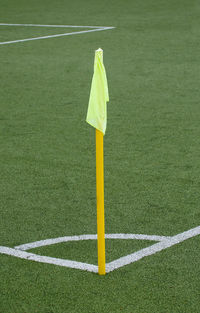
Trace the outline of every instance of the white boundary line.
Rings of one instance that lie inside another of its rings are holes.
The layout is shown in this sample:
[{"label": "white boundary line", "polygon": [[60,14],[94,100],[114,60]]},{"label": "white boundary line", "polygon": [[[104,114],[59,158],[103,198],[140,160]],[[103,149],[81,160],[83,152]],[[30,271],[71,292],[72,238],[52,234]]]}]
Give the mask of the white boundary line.
[{"label": "white boundary line", "polygon": [[200,235],[200,226],[197,227],[189,230],[164,240],[149,247],[142,249],[141,250],[134,253],[118,259],[107,264],[106,265],[106,272],[110,272],[114,270],[124,266],[135,262],[147,256],[152,255],[163,250],[179,243],[195,236]]},{"label": "white boundary line", "polygon": [[[0,246],[0,254],[3,254],[12,256],[37,262],[45,263],[77,269],[85,270],[91,272],[98,273],[98,266],[91,264],[74,261],[42,256],[24,251],[23,250],[33,249],[34,248],[68,241],[91,240],[96,240],[98,235],[81,235],[79,236],[69,236],[50,239],[39,241],[18,246],[12,248]],[[150,240],[154,240],[161,241],[151,246],[143,249],[136,252],[118,259],[106,264],[106,271],[107,273],[124,266],[135,262],[147,256],[154,254],[195,236],[200,235],[200,226],[194,228],[184,232],[171,237],[159,236],[154,236],[134,234],[107,234],[106,237],[108,239],[131,239]]]},{"label": "white boundary line", "polygon": [[16,24],[0,23],[0,26],[15,26],[34,27],[43,27],[62,28],[93,28],[89,30],[88,30],[73,32],[68,33],[58,34],[53,35],[36,37],[10,41],[0,42],[0,45],[10,44],[14,43],[30,41],[42,39],[54,38],[58,37],[74,35],[80,34],[93,32],[98,31],[102,31],[112,29],[116,27],[109,27],[91,26],[82,26],[64,25],[50,25],[32,24]]},{"label": "white boundary line", "polygon": [[[108,28],[104,26],[85,26],[79,25],[81,26],[75,25],[58,25],[46,24],[48,25],[42,24],[18,24],[12,23],[14,24],[10,23],[0,23],[0,26],[19,26],[30,27],[28,26],[33,27],[45,27],[62,28]],[[110,27],[113,28],[115,27]]]},{"label": "white boundary line", "polygon": [[22,259],[24,259],[29,260],[41,263],[53,264],[56,265],[75,269],[79,269],[97,273],[98,271],[98,266],[91,264],[84,263],[70,260],[66,260],[62,259],[49,257],[45,256],[42,256],[24,251],[19,250],[11,248],[0,246],[0,253],[16,257]]}]

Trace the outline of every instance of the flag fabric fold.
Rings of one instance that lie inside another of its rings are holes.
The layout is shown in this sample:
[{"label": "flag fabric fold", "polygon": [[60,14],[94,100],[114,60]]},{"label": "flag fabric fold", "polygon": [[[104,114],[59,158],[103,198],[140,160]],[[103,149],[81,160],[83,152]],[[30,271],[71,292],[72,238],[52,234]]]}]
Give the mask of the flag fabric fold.
[{"label": "flag fabric fold", "polygon": [[88,109],[87,113],[86,122],[103,133],[105,135],[106,128],[107,124],[107,102],[109,101],[109,97],[107,80],[106,73],[103,62],[103,49],[99,49],[95,51],[94,72],[92,80],[90,95]]}]

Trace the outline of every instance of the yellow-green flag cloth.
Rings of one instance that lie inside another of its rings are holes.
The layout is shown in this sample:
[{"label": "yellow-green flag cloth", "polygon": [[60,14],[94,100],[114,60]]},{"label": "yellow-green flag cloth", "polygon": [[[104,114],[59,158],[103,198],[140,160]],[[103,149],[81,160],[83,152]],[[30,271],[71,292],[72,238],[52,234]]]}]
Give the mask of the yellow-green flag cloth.
[{"label": "yellow-green flag cloth", "polygon": [[105,135],[106,128],[107,122],[107,106],[106,102],[110,101],[109,100],[108,88],[107,81],[106,73],[103,62],[103,49],[99,49],[95,51],[94,72],[92,80],[88,109],[86,121],[88,123],[92,126],[100,131]]}]

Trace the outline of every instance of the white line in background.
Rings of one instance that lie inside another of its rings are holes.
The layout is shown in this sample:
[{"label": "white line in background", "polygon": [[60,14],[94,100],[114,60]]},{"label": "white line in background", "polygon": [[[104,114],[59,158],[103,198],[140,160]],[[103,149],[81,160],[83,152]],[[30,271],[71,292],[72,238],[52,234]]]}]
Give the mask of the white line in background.
[{"label": "white line in background", "polygon": [[100,31],[109,30],[114,28],[116,27],[111,27],[87,26],[82,26],[64,25],[49,25],[31,24],[12,24],[0,23],[0,26],[25,26],[44,27],[51,27],[58,28],[56,27],[69,28],[91,28],[93,29],[82,31],[73,32],[67,33],[59,34],[44,36],[30,38],[15,40],[3,42],[0,42],[0,46],[1,45],[16,43],[30,41],[42,39],[45,39],[58,37],[67,36],[80,34],[93,32]]},{"label": "white line in background", "polygon": [[100,29],[105,28],[116,28],[114,27],[97,26],[86,26],[70,25],[52,25],[36,24],[20,24],[4,23],[0,23],[0,26],[19,26],[30,27],[28,26],[33,27],[45,27],[62,28],[102,28]]}]

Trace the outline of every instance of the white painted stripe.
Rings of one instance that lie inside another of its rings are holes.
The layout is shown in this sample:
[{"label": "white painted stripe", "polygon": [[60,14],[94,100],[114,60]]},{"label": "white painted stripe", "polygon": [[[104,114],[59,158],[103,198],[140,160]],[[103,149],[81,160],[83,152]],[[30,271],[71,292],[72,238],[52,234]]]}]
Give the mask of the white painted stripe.
[{"label": "white painted stripe", "polygon": [[61,266],[75,269],[79,269],[97,273],[98,271],[98,266],[91,264],[84,263],[80,262],[55,258],[44,256],[42,256],[27,252],[18,250],[11,248],[0,246],[0,253],[20,258],[20,259],[24,259],[42,263],[52,264]]},{"label": "white painted stripe", "polygon": [[[107,273],[119,268],[137,261],[147,256],[152,255],[156,253],[179,243],[190,238],[200,235],[200,226],[189,230],[171,237],[158,236],[154,236],[129,234],[107,234],[105,238],[114,239],[138,239],[150,237],[159,238],[162,240],[160,242],[136,252],[106,264],[106,271]],[[98,266],[86,263],[49,257],[37,255],[32,253],[29,253],[25,251],[19,250],[19,248],[24,249],[28,249],[54,243],[61,242],[59,238],[65,238],[65,241],[92,240],[97,239],[97,235],[82,235],[80,236],[69,236],[52,239],[49,239],[19,246],[14,249],[12,248],[0,246],[0,253],[3,254],[9,255],[23,259],[39,262],[57,265],[71,268],[84,270],[97,273],[98,271]]]},{"label": "white painted stripe", "polygon": [[161,241],[165,239],[171,238],[172,237],[164,236],[151,235],[139,234],[126,234],[120,233],[118,234],[106,234],[105,237],[107,239],[131,239],[142,240],[157,241]]},{"label": "white painted stripe", "polygon": [[119,268],[137,261],[147,256],[152,255],[158,252],[177,244],[183,241],[196,236],[200,234],[200,226],[197,227],[189,230],[164,240],[149,247],[143,249],[134,253],[118,259],[107,264],[106,265],[106,272],[110,272],[114,270]]},{"label": "white painted stripe", "polygon": [[34,242],[21,245],[15,247],[15,249],[23,250],[23,251],[40,247],[45,246],[51,245],[64,242],[72,241],[89,240],[97,240],[97,235],[93,235],[88,234],[90,235],[71,236],[67,236],[50,239],[43,240]]},{"label": "white painted stripe", "polygon": [[[38,241],[21,245],[15,247],[15,249],[19,249],[24,251],[27,250],[37,248],[39,247],[51,245],[59,243],[71,241],[92,240],[97,240],[97,235],[91,234],[86,235],[72,236],[67,236],[49,239],[43,240]],[[161,236],[152,235],[134,234],[105,234],[105,238],[108,239],[132,239],[141,240],[160,241],[170,238],[171,237]]]},{"label": "white painted stripe", "polygon": [[0,26],[14,26],[31,27],[45,27],[62,28],[102,28],[100,29],[105,28],[107,29],[114,28],[116,27],[98,26],[84,26],[80,25],[82,26],[74,25],[53,25],[49,24],[51,25],[37,24],[23,24],[7,23],[0,23]]},{"label": "white painted stripe", "polygon": [[68,33],[60,34],[45,36],[30,38],[17,40],[2,42],[0,42],[0,45],[4,45],[9,44],[23,42],[36,40],[52,38],[67,36],[80,34],[94,32],[98,31],[102,31],[114,28],[115,27],[106,27],[102,28],[98,28],[90,30],[81,31]]}]

